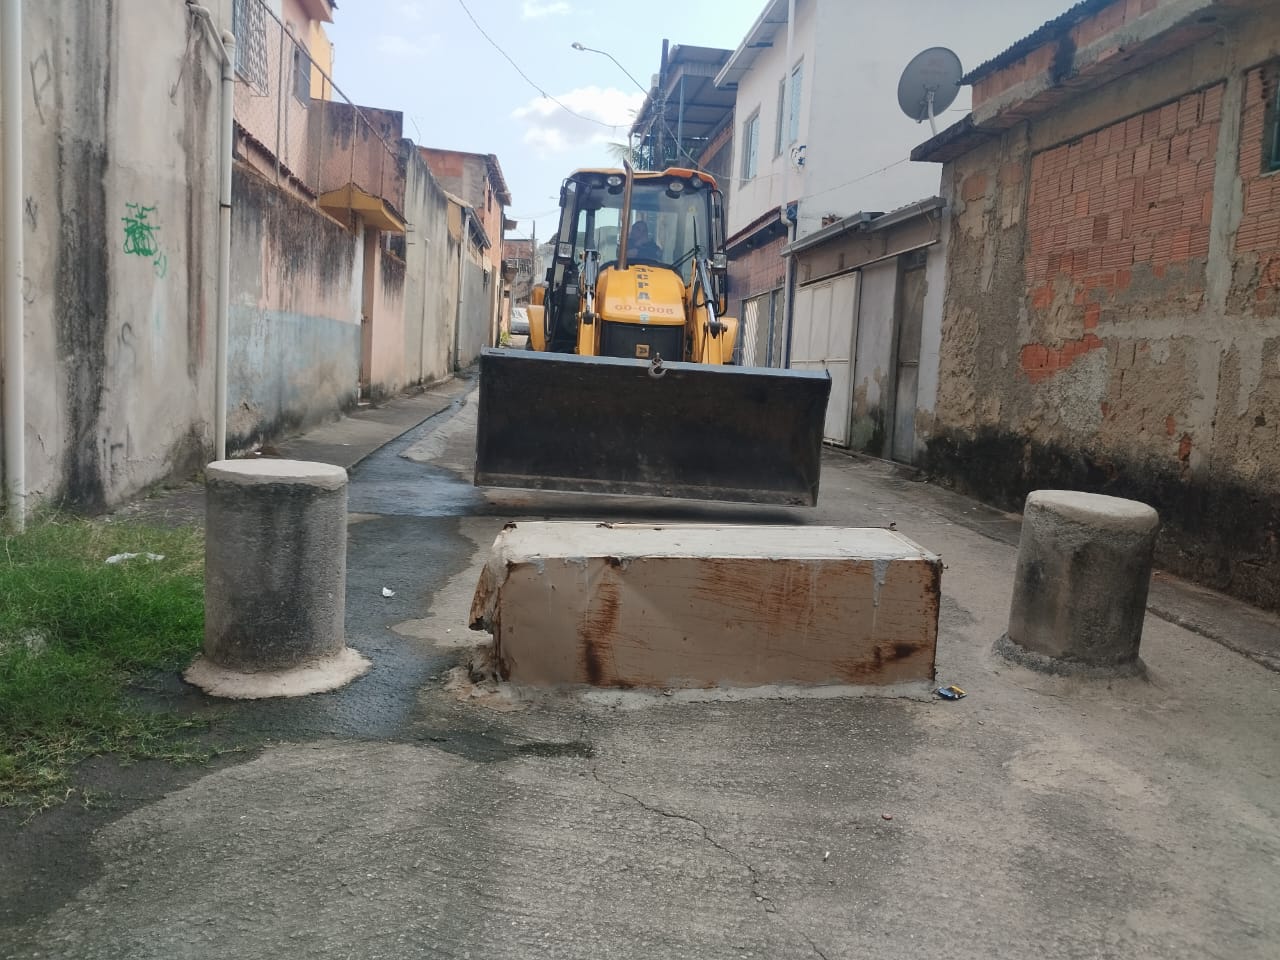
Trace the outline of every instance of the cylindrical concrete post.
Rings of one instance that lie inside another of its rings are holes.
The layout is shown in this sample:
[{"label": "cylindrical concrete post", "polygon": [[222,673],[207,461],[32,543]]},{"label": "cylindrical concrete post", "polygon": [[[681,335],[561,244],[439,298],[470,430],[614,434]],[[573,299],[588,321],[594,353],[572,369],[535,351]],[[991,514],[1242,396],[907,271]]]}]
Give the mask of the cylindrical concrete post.
[{"label": "cylindrical concrete post", "polygon": [[205,655],[187,672],[187,679],[216,695],[241,697],[286,696],[339,687],[368,668],[368,662],[344,646],[346,558],[347,474],[342,468],[326,464],[275,459],[214,462],[206,468]]},{"label": "cylindrical concrete post", "polygon": [[1025,504],[1008,631],[997,643],[997,650],[1011,659],[1048,672],[1115,676],[1142,672],[1138,656],[1159,521],[1156,511],[1146,504],[1113,497],[1072,491],[1044,490],[1030,493]]}]

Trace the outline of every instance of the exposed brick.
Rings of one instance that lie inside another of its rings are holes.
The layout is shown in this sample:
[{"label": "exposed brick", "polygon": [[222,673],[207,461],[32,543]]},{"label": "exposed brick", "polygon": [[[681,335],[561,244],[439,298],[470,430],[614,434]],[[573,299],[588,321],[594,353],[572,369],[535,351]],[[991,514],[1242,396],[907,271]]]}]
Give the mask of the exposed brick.
[{"label": "exposed brick", "polygon": [[1101,314],[1101,304],[1097,303],[1092,303],[1087,306],[1083,320],[1083,326],[1086,331],[1097,327]]},{"label": "exposed brick", "polygon": [[1181,131],[1190,130],[1199,123],[1201,96],[1197,94],[1188,94],[1180,99],[1177,110],[1177,129]]},{"label": "exposed brick", "polygon": [[1213,159],[1207,159],[1198,163],[1196,167],[1196,174],[1194,186],[1197,191],[1211,190],[1213,186],[1215,175],[1215,163]]},{"label": "exposed brick", "polygon": [[1147,172],[1151,168],[1152,150],[1152,143],[1144,143],[1136,147],[1133,158],[1132,172],[1136,175],[1141,175]]},{"label": "exposed brick", "polygon": [[1220,118],[1223,93],[1225,88],[1225,84],[1219,84],[1206,90],[1203,95],[1203,104],[1201,114],[1202,120],[1206,122],[1216,121]]},{"label": "exposed brick", "polygon": [[[1128,148],[1136,147],[1143,141],[1143,131],[1144,123],[1141,115],[1129,119],[1125,122],[1124,135],[1124,146]],[[1158,132],[1158,120],[1155,127]]]},{"label": "exposed brick", "polygon": [[1207,223],[1191,227],[1189,254],[1192,259],[1207,259],[1210,245],[1210,227]]},{"label": "exposed brick", "polygon": [[988,181],[984,173],[979,172],[971,175],[965,179],[962,189],[962,195],[965,202],[973,202],[985,196],[987,191]]}]

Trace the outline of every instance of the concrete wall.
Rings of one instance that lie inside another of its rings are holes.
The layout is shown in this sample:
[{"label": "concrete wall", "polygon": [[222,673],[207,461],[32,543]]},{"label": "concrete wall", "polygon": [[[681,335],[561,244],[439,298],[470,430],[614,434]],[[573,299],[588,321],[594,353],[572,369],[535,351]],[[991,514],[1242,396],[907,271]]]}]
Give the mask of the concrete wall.
[{"label": "concrete wall", "polygon": [[408,383],[407,364],[405,354],[405,263],[376,243],[372,247],[372,263],[366,263],[365,277],[372,284],[373,300],[371,341],[370,396],[381,399],[399,392]]},{"label": "concrete wall", "polygon": [[928,446],[932,470],[991,500],[1016,508],[1030,488],[1064,486],[1130,496],[1156,505],[1165,524],[1157,557],[1170,568],[1264,605],[1280,607],[1280,212],[1280,179],[1261,175],[1263,124],[1280,71],[1258,67],[1280,55],[1280,35],[1261,11],[1176,54],[1008,130],[944,167],[944,191],[952,199],[951,247],[934,431]]},{"label": "concrete wall", "polygon": [[458,350],[456,364],[460,369],[476,362],[482,348],[492,345],[491,339],[492,333],[491,320],[494,307],[492,292],[494,278],[491,273],[488,286],[485,282],[486,263],[480,260],[474,254],[463,252],[463,309],[457,338]]},{"label": "concrete wall", "polygon": [[355,405],[359,377],[363,251],[361,239],[306,203],[277,189],[243,165],[236,167],[233,186],[230,355],[228,374],[228,447],[242,451],[267,438],[326,419]]},{"label": "concrete wall", "polygon": [[[219,68],[212,50],[198,38],[188,47],[191,19],[183,3],[144,4],[50,0],[24,4],[24,52],[25,330],[27,486],[32,504],[51,501],[92,510],[201,464],[211,442]],[[209,3],[217,23],[229,24],[230,0]],[[2,430],[23,428],[4,422]]]},{"label": "concrete wall", "polygon": [[310,111],[312,118],[309,134],[317,173],[312,181],[318,193],[325,193],[352,183],[374,196],[383,198],[399,211],[404,201],[405,171],[399,156],[398,144],[402,134],[403,113],[395,111],[355,106],[341,101],[314,101]]},{"label": "concrete wall", "polygon": [[406,170],[405,215],[408,226],[405,249],[404,328],[405,379],[410,383],[429,383],[447,376],[451,369],[457,288],[456,244],[449,231],[449,202],[443,190],[435,180],[415,144],[403,139],[400,144],[401,158]]}]

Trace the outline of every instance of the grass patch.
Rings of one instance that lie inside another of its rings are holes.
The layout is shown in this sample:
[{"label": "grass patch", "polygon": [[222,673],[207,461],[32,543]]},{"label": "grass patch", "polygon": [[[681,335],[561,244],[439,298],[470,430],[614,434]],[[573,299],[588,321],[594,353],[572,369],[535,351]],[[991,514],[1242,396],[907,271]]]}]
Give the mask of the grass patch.
[{"label": "grass patch", "polygon": [[[203,634],[203,537],[195,528],[166,529],[74,519],[51,519],[32,524],[24,534],[0,538],[0,806],[45,806],[68,795],[70,768],[88,756],[110,752],[126,758],[155,757],[192,758],[191,745],[180,743],[174,734],[202,722],[145,709],[129,692],[130,684],[158,671],[183,667],[199,649]],[[160,554],[164,559],[152,563],[141,557],[113,565],[103,562],[111,555],[128,552]]]}]

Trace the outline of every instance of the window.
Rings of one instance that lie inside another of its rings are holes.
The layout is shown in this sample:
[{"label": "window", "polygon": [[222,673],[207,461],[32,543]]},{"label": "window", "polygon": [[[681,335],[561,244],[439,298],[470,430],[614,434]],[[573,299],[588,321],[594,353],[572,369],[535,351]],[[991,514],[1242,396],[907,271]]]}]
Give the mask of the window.
[{"label": "window", "polygon": [[800,137],[800,110],[803,87],[803,63],[799,63],[793,69],[791,75],[791,88],[789,110],[788,132],[789,136],[788,143],[794,144]]},{"label": "window", "polygon": [[774,157],[781,155],[784,144],[784,136],[786,109],[786,82],[784,77],[779,83],[778,90]]},{"label": "window", "polygon": [[293,92],[295,97],[304,104],[309,103],[310,99],[311,75],[311,59],[307,50],[296,38],[295,34],[293,53]]},{"label": "window", "polygon": [[744,123],[743,132],[743,148],[741,172],[741,179],[745,181],[753,179],[756,175],[758,166],[759,112],[758,110]]},{"label": "window", "polygon": [[233,31],[236,38],[236,72],[247,82],[253,86],[262,94],[266,93],[267,71],[265,12],[261,0],[234,0],[233,13]]},{"label": "window", "polygon": [[1267,152],[1267,171],[1280,171],[1280,64],[1274,64],[1270,73],[1271,84],[1274,88],[1269,99],[1269,113],[1268,122],[1265,128],[1268,132],[1268,142],[1264,145]]}]

